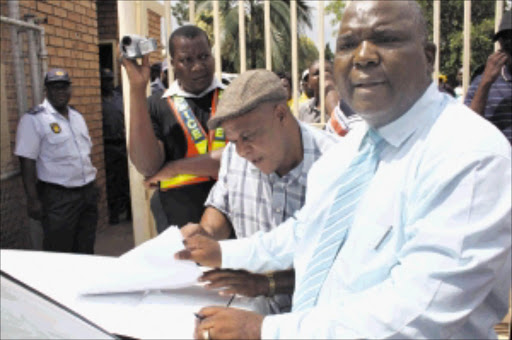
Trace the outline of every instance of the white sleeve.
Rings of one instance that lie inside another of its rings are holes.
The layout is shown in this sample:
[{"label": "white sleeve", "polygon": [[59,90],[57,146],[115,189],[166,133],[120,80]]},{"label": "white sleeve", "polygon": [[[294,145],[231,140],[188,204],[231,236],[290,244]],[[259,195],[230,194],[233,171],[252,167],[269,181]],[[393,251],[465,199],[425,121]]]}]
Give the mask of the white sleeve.
[{"label": "white sleeve", "polygon": [[289,269],[293,267],[293,263],[295,250],[300,239],[304,232],[303,217],[307,215],[308,206],[305,206],[280,225],[269,232],[258,232],[247,238],[232,240],[220,241],[223,268],[244,269],[254,272],[263,272]]},{"label": "white sleeve", "polygon": [[38,158],[40,151],[41,138],[36,125],[36,118],[31,114],[24,114],[21,118],[17,128],[16,139],[16,143],[14,153],[15,155],[34,160]]},{"label": "white sleeve", "polygon": [[397,249],[397,263],[391,270],[386,279],[370,287],[339,298],[328,305],[324,304],[302,312],[268,316],[263,321],[262,338],[306,339],[321,338],[451,338],[464,334],[462,328],[474,327],[485,334],[492,334],[492,329],[478,329],[482,323],[487,327],[503,318],[508,308],[508,291],[510,286],[511,226],[511,160],[501,156],[482,158],[468,162],[464,154],[457,159],[445,160],[432,166],[433,172],[420,177],[419,187],[410,198],[406,210],[407,222],[404,229],[408,238],[401,248]]}]

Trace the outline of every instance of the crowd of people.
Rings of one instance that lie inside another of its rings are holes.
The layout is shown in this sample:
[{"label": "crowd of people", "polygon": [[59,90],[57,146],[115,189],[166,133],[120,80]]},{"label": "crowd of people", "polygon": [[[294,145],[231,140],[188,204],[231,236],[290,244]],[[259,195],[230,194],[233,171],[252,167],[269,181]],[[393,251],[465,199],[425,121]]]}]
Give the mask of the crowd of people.
[{"label": "crowd of people", "polygon": [[[431,80],[436,48],[429,40],[420,6],[414,1],[359,1],[348,4],[339,29],[334,62],[325,61],[325,98],[320,98],[320,61],[314,61],[302,75],[299,111],[294,114],[290,76],[286,73],[255,69],[242,73],[227,85],[214,76],[214,60],[208,35],[197,26],[187,25],[174,30],[169,39],[170,66],[165,61],[150,66],[148,54],[139,61],[120,58],[131,86],[124,99],[130,101],[129,141],[124,130],[123,96],[113,89],[111,70],[101,70],[108,201],[111,223],[117,223],[121,211],[130,211],[126,154],[149,187],[156,189],[150,203],[159,233],[173,225],[181,227],[185,248],[174,257],[212,268],[201,277],[208,289],[222,289],[220,293],[267,297],[268,311],[265,315],[238,309],[211,306],[200,309],[194,336],[199,339],[324,338],[495,338],[493,327],[507,314],[511,274],[511,228],[512,58],[510,13],[506,13],[495,37],[502,49],[490,56],[482,74],[474,79],[464,101],[442,90]],[[69,105],[72,81],[65,70],[53,69],[45,76],[46,101],[20,118],[15,153],[20,157],[29,217],[43,221],[45,250],[92,253],[97,219],[96,171],[90,160],[91,142],[83,116]],[[322,101],[327,119],[323,130],[308,124],[321,122]],[[170,84],[166,76],[171,66],[176,79]],[[149,84],[153,94],[145,96]]]}]

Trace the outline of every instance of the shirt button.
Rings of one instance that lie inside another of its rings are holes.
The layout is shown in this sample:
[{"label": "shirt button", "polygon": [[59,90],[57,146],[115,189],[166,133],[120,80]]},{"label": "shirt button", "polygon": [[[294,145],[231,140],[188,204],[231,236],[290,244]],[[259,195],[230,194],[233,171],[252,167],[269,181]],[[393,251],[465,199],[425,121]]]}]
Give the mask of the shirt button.
[{"label": "shirt button", "polygon": [[279,212],[280,214],[281,210],[280,208],[276,208],[275,210],[278,214]]}]

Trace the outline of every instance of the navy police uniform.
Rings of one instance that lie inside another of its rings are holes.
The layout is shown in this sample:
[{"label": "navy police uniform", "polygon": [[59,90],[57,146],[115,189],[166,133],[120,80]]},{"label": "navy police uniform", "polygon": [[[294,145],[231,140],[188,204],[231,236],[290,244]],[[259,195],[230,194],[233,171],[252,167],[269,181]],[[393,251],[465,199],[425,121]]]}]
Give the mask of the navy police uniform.
[{"label": "navy police uniform", "polygon": [[[92,164],[90,158],[92,143],[85,120],[79,112],[68,106],[68,119],[61,115],[46,98],[43,103],[22,116],[18,126],[16,140],[15,155],[35,161],[38,181],[37,186],[38,197],[42,205],[42,224],[44,232],[43,250],[92,254],[94,250],[95,235],[98,216],[97,202],[98,192],[95,185],[96,169]],[[53,74],[55,81],[67,81],[60,78],[69,78],[64,70],[57,70],[58,74],[53,70],[48,73],[46,80]]]},{"label": "navy police uniform", "polygon": [[104,81],[113,81],[113,73],[107,69],[101,70],[102,82],[102,105],[103,123],[104,157],[105,162],[107,198],[110,220],[111,225],[119,222],[119,214],[126,210],[129,218],[131,214],[130,201],[130,192],[128,170],[128,164],[125,127],[123,99],[122,94],[114,90],[110,92],[108,97],[104,92],[103,87]]}]

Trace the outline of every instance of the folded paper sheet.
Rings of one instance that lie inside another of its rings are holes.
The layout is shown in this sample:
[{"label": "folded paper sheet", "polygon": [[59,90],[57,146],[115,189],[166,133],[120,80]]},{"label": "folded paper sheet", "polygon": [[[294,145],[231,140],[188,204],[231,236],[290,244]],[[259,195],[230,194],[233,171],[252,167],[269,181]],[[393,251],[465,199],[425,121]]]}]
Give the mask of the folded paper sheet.
[{"label": "folded paper sheet", "polygon": [[172,226],[158,236],[147,241],[116,259],[117,260],[104,263],[97,271],[94,279],[84,280],[80,294],[101,294],[183,288],[196,284],[198,278],[202,273],[199,267],[192,261],[174,260],[174,254],[184,248],[182,235],[177,227]]}]

